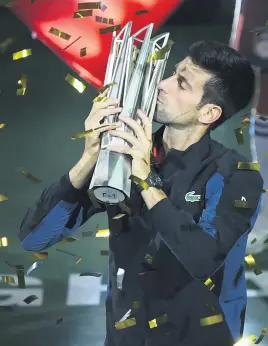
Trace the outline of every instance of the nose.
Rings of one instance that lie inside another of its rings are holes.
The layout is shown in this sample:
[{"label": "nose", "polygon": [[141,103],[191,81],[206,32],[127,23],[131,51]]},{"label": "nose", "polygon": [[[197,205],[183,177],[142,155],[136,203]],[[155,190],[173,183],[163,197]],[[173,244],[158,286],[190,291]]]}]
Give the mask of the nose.
[{"label": "nose", "polygon": [[[170,77],[163,80],[158,83],[157,87],[159,91],[162,91],[166,93],[167,92],[170,81],[174,78],[174,76],[170,76]],[[176,76],[175,77],[176,79]]]}]

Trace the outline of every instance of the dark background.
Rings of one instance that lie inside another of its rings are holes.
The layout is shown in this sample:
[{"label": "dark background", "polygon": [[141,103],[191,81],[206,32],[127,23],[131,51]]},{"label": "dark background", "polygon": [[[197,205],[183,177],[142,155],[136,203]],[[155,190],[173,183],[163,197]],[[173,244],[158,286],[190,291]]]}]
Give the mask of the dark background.
[{"label": "dark background", "polygon": [[[32,39],[29,30],[6,9],[1,8],[0,13],[0,42],[9,37],[15,37],[16,41],[4,55],[0,55],[0,121],[6,124],[6,128],[0,130],[0,155],[1,159],[0,182],[0,193],[7,193],[9,200],[0,204],[0,238],[5,236],[9,238],[11,244],[6,248],[0,248],[0,276],[16,274],[5,262],[24,265],[26,269],[34,262],[20,246],[17,236],[22,219],[27,210],[47,185],[57,180],[77,162],[83,150],[83,142],[70,140],[73,134],[82,131],[84,122],[91,108],[91,102],[98,92],[90,85],[82,95],[67,84],[64,79],[67,73],[73,72],[40,42]],[[105,312],[103,307],[108,261],[108,257],[100,256],[100,251],[108,248],[107,239],[82,238],[81,233],[107,227],[106,214],[100,214],[95,216],[81,228],[77,235],[80,240],[65,245],[61,244],[49,249],[49,258],[37,269],[31,273],[31,277],[24,290],[0,282],[0,345],[16,346],[21,345],[34,346],[38,345],[65,346],[98,346],[103,344],[105,332],[104,323]],[[159,31],[170,31],[175,44],[166,71],[166,76],[171,73],[175,64],[184,57],[187,48],[192,42],[202,39],[213,39],[229,43],[235,0],[206,0],[200,1],[188,0],[176,11]],[[259,334],[267,321],[266,295],[268,291],[265,254],[256,256],[264,272],[262,276],[257,277],[252,273],[248,273],[249,300],[246,332]],[[233,130],[240,125],[240,114],[219,129],[212,136],[229,147],[235,148],[250,158],[248,134],[245,135],[245,145],[238,146]],[[20,97],[16,96],[17,82],[22,74],[26,74],[29,80],[26,95]],[[13,62],[12,53],[25,48],[32,48],[33,56]],[[43,181],[39,184],[34,184],[19,173],[20,168],[24,168]],[[78,274],[87,271],[100,272],[104,275],[100,278],[85,277],[81,279]],[[28,306],[22,300],[33,293],[40,298]],[[71,252],[74,256],[57,251],[57,248]],[[82,257],[80,264],[75,264],[77,257]],[[57,326],[58,318],[63,318],[63,323]]]}]

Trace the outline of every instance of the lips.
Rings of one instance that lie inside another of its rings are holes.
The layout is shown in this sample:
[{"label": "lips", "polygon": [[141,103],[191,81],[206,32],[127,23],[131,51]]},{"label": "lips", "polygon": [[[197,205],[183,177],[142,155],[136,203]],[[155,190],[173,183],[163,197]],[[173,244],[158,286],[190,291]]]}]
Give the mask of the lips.
[{"label": "lips", "polygon": [[[81,9],[98,0],[67,0],[69,1],[57,0],[50,1],[44,0],[20,0],[14,2],[12,10],[31,30],[38,39],[39,39],[76,72],[83,79],[98,88],[103,86],[106,68],[111,45],[112,33],[101,34],[100,29],[106,28],[115,25],[119,25],[123,28],[129,21],[133,21],[133,26],[132,33],[136,32],[150,23],[154,23],[154,31],[158,28],[183,1],[181,0],[105,0],[101,1],[102,9],[94,9],[91,16],[75,16],[74,13],[79,11],[79,3]],[[60,37],[52,33],[51,28],[56,32],[60,32],[65,34]],[[104,20],[109,20],[110,24],[104,24]],[[95,16],[102,17],[102,22]],[[138,15],[143,9],[145,13]],[[87,54],[81,54],[82,50]]]}]

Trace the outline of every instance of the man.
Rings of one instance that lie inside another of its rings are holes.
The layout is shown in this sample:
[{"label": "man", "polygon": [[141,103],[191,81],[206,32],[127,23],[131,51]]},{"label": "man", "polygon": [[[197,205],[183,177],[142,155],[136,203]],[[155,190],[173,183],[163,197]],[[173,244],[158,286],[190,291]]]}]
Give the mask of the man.
[{"label": "man", "polygon": [[[115,130],[116,124],[111,128],[103,127],[87,138],[84,153],[78,163],[58,182],[45,189],[35,206],[29,210],[22,223],[20,237],[22,245],[28,251],[40,251],[71,235],[95,213],[106,210],[108,214],[110,233],[110,259],[108,292],[106,304],[107,346],[231,346],[242,335],[246,306],[246,288],[244,270],[244,260],[247,237],[256,220],[263,182],[258,170],[238,169],[238,163],[247,161],[234,151],[227,149],[210,138],[210,131],[247,105],[251,101],[254,91],[254,73],[248,61],[233,49],[219,43],[203,41],[190,46],[188,57],[177,65],[173,76],[160,82],[157,109],[154,120],[163,125],[155,134],[152,142],[152,125],[143,112],[138,110],[141,125],[129,118],[120,116],[120,120],[132,128],[136,136]],[[119,206],[100,205],[94,207],[87,194],[91,174],[97,159],[100,147],[98,132],[108,130],[114,135],[129,141],[130,147],[112,147],[108,149],[132,156],[132,175],[140,179],[141,185],[133,183],[131,196],[127,203],[132,212],[123,218],[113,219],[121,212]],[[117,100],[108,100],[103,103],[95,104],[85,124],[86,130],[99,127],[104,116],[120,112]],[[141,189],[144,183],[148,189]],[[117,108],[110,109],[111,104]]]}]

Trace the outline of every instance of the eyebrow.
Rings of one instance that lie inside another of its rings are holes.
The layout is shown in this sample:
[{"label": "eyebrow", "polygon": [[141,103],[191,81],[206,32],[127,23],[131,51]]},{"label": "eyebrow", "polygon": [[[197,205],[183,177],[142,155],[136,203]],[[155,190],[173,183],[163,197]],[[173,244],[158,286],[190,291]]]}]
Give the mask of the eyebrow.
[{"label": "eyebrow", "polygon": [[[184,81],[188,86],[191,90],[193,89],[191,84],[189,82],[183,75],[179,74],[178,75],[178,80],[180,79]],[[175,66],[175,67],[176,72],[179,64],[178,65],[178,62]],[[187,69],[185,68],[181,71],[185,71]]]}]

